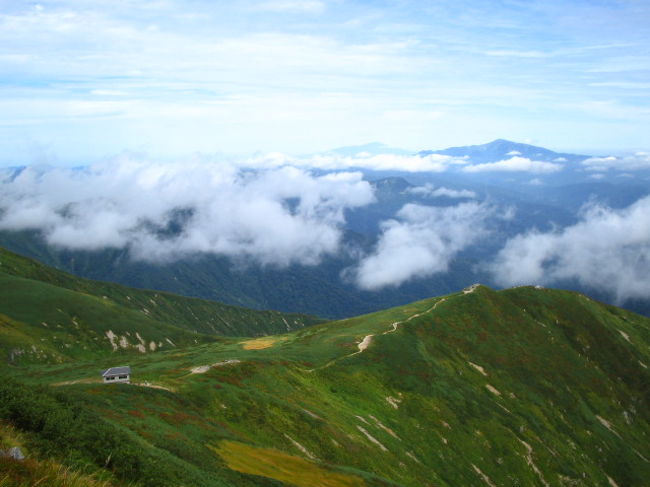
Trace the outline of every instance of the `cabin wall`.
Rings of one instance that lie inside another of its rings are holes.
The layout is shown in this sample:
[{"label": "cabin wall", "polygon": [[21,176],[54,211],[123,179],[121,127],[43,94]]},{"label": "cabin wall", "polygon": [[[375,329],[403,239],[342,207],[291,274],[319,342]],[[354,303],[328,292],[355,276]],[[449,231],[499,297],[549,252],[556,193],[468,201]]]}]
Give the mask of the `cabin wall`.
[{"label": "cabin wall", "polygon": [[106,383],[129,383],[130,381],[130,376],[128,375],[120,375],[118,376],[104,376],[103,378],[103,382]]}]

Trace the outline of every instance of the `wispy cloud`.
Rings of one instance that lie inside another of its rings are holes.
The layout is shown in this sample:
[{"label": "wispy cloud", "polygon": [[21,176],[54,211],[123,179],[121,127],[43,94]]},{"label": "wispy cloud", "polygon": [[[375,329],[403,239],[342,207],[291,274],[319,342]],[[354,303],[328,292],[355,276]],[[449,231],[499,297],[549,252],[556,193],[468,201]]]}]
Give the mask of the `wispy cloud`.
[{"label": "wispy cloud", "polygon": [[[281,150],[299,153],[358,143],[365,140],[382,140],[394,146],[424,149],[506,136],[522,140],[534,132],[537,139],[554,148],[573,144],[615,147],[624,143],[642,147],[648,127],[648,97],[643,96],[647,57],[640,48],[650,42],[650,34],[638,20],[649,14],[649,8],[636,2],[617,5],[549,2],[492,5],[472,3],[461,9],[452,1],[384,3],[332,2],[321,0],[292,0],[111,2],[61,0],[38,3],[5,2],[0,13],[0,121],[3,164],[28,161],[17,140],[27,139],[50,145],[65,160],[97,157],[96,151],[117,153],[126,148],[164,154],[191,153],[196,150],[227,151]],[[74,144],[80,138],[94,140],[93,145]],[[635,90],[620,92],[625,84]],[[622,128],[612,132],[611,122]],[[563,130],[554,129],[561,119]],[[123,100],[123,105],[106,105]]]},{"label": "wispy cloud", "polygon": [[295,12],[320,13],[325,9],[326,5],[324,2],[316,0],[266,0],[253,4],[252,8],[263,11],[284,12]]},{"label": "wispy cloud", "polygon": [[575,106],[576,109],[604,119],[615,120],[635,120],[641,123],[650,119],[650,106],[642,105],[635,103],[622,103],[614,98],[610,100],[601,100],[584,102]]},{"label": "wispy cloud", "polygon": [[366,169],[379,171],[428,172],[445,172],[451,167],[463,166],[469,163],[468,159],[437,154],[431,154],[426,156],[389,154],[367,154],[361,153],[354,156],[345,156],[329,153],[300,157],[291,156],[281,153],[268,153],[244,160],[242,164],[251,167],[276,167],[288,164],[295,166],[317,169],[336,170],[351,168]]},{"label": "wispy cloud", "polygon": [[610,170],[627,171],[650,170],[650,153],[642,152],[638,152],[631,155],[621,156],[593,157],[582,161],[582,165],[589,171],[603,171]]},{"label": "wispy cloud", "polygon": [[529,51],[507,50],[492,50],[484,52],[486,55],[491,56],[505,57],[524,58],[541,58],[550,57],[552,53],[548,53],[539,51]]},{"label": "wispy cloud", "polygon": [[485,163],[465,166],[462,170],[469,173],[486,172],[527,172],[535,174],[543,174],[557,172],[562,170],[562,165],[558,164],[541,161],[536,161],[523,157],[515,156],[509,159],[490,163]]},{"label": "wispy cloud", "polygon": [[436,187],[430,183],[424,185],[409,188],[405,191],[410,194],[427,197],[435,198],[439,197],[454,198],[476,198],[476,192],[464,189],[462,190],[457,190],[444,187]]}]

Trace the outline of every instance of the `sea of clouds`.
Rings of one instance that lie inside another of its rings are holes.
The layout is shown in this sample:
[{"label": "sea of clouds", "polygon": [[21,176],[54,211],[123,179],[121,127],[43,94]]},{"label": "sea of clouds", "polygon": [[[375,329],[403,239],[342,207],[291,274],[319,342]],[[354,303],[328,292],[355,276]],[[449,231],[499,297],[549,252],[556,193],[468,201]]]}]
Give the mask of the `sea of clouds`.
[{"label": "sea of clouds", "polygon": [[[0,230],[38,229],[50,245],[79,250],[128,247],[133,258],[154,261],[177,259],[192,253],[206,253],[244,257],[256,263],[284,266],[294,263],[317,264],[323,255],[338,252],[345,209],[368,205],[374,198],[370,183],[363,181],[360,173],[344,172],[316,176],[302,169],[287,166],[264,170],[246,170],[224,163],[189,162],[164,164],[123,157],[80,169],[58,168],[43,170],[27,168],[12,179],[7,178],[2,182]],[[160,232],[183,214],[182,231],[173,234]]]},{"label": "sea of clouds", "polygon": [[[385,155],[353,159],[331,156],[294,159],[275,154],[247,160],[245,164],[198,159],[163,163],[126,155],[81,168],[52,167],[48,168],[29,167],[18,171],[6,169],[0,173],[0,231],[38,230],[50,246],[87,251],[109,248],[126,248],[133,259],[164,263],[199,253],[239,258],[249,263],[279,267],[319,264],[323,258],[345,251],[346,211],[366,207],[376,201],[372,185],[353,167],[379,169],[398,168],[416,171],[441,171],[453,168],[487,170],[487,165],[470,166],[467,160],[442,156],[428,157]],[[569,280],[610,293],[619,301],[650,296],[650,197],[645,197],[625,209],[613,209],[593,204],[583,209],[575,225],[544,232],[535,230],[503,237],[503,246],[490,262],[480,263],[500,286],[527,284],[549,285]],[[360,289],[373,290],[400,285],[410,280],[447,272],[454,257],[496,232],[495,220],[513,218],[513,208],[499,208],[482,201],[473,191],[425,185],[405,190],[421,200],[404,205],[393,217],[382,222],[373,249],[356,253],[357,262],[343,272],[341,279],[352,280]],[[525,170],[533,174],[556,171],[555,167],[527,162],[516,156],[493,167],[498,171]],[[588,171],[609,171],[615,162],[608,158],[593,158],[582,163]],[[618,159],[629,170],[647,167],[647,154],[637,154],[634,158]],[[458,203],[445,206],[429,206],[426,199],[444,196]]]}]

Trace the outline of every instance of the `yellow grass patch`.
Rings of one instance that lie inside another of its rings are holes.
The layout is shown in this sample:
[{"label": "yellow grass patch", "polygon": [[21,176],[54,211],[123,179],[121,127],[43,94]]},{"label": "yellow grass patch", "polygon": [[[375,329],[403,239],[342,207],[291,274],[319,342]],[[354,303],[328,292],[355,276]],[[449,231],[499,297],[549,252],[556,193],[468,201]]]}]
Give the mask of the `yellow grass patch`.
[{"label": "yellow grass patch", "polygon": [[243,473],[267,477],[297,487],[365,487],[365,483],[361,477],[333,472],[311,461],[272,449],[255,447],[238,442],[223,440],[218,447],[213,449],[227,464],[229,468]]},{"label": "yellow grass patch", "polygon": [[241,342],[242,347],[246,350],[256,350],[269,348],[273,346],[277,341],[284,340],[276,337],[264,337],[262,338],[254,339]]}]

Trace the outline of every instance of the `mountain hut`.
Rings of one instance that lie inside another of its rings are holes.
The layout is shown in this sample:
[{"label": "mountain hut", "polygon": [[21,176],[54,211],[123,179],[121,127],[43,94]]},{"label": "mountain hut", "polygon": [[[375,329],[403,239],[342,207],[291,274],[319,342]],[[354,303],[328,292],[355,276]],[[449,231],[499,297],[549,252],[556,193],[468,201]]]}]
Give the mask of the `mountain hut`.
[{"label": "mountain hut", "polygon": [[130,366],[122,366],[120,367],[113,367],[106,370],[102,373],[103,383],[130,383],[130,375],[131,371]]}]

